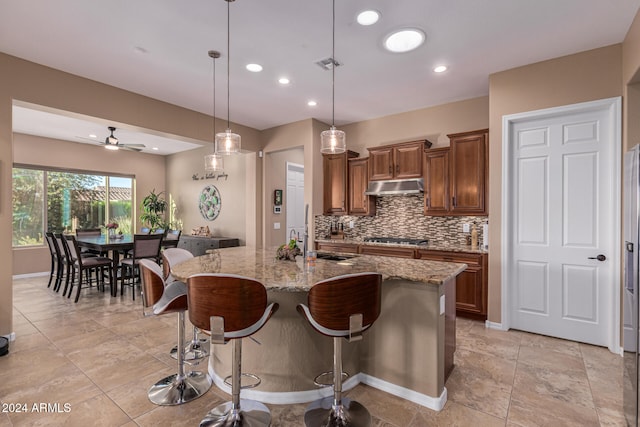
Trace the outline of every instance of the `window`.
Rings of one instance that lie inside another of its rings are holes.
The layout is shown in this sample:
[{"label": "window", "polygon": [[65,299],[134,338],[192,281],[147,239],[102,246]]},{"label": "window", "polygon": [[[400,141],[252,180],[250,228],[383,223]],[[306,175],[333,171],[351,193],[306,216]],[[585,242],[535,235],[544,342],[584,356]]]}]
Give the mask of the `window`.
[{"label": "window", "polygon": [[13,172],[13,247],[45,244],[43,238],[45,231],[74,233],[77,228],[98,228],[109,222],[117,222],[122,233],[130,233],[132,229],[133,178],[127,177],[108,176],[68,171],[48,170],[39,170],[26,167],[14,167]]}]

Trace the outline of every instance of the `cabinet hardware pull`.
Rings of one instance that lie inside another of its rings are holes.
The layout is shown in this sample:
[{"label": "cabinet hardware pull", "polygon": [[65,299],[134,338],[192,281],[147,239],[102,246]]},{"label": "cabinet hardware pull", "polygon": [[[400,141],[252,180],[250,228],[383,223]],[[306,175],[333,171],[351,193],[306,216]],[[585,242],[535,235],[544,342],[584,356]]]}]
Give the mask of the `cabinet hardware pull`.
[{"label": "cabinet hardware pull", "polygon": [[456,196],[452,197],[452,203],[453,207],[456,207],[456,197],[454,197]]},{"label": "cabinet hardware pull", "polygon": [[397,164],[396,167],[396,173],[399,173],[399,164]]}]

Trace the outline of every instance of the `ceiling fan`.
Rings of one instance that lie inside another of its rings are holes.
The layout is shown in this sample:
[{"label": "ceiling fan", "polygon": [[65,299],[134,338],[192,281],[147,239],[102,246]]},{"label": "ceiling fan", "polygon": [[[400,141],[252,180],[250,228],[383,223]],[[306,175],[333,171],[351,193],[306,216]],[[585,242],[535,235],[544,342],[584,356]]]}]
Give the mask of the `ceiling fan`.
[{"label": "ceiling fan", "polygon": [[100,144],[105,146],[106,149],[115,150],[121,149],[121,148],[126,150],[140,152],[146,146],[143,144],[120,144],[118,138],[114,136],[115,127],[109,126],[108,129],[110,131],[110,135],[105,138],[105,142]]}]

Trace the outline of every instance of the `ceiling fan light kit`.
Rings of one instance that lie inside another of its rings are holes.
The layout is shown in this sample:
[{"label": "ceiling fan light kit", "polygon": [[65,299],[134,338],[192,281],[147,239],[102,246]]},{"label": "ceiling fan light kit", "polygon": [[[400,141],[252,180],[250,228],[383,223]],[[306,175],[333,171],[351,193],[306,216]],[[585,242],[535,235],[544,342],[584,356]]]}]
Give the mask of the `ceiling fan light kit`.
[{"label": "ceiling fan light kit", "polygon": [[113,135],[116,130],[116,128],[112,126],[109,126],[108,129],[110,131],[110,135],[105,138],[105,142],[101,143],[106,149],[111,150],[118,150],[121,148],[126,150],[140,152],[146,146],[143,144],[120,144],[119,139]]}]

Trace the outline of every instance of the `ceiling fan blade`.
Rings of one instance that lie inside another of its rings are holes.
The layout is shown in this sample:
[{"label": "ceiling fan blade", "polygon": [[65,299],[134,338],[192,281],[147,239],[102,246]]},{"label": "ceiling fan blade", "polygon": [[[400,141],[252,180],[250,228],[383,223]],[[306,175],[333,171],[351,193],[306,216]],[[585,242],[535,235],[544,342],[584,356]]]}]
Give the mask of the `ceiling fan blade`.
[{"label": "ceiling fan blade", "polygon": [[143,144],[117,144],[121,147],[138,147],[145,148],[147,147]]},{"label": "ceiling fan blade", "polygon": [[130,151],[140,152],[143,150],[140,148],[138,148],[127,145],[119,145],[119,148],[122,149]]}]

